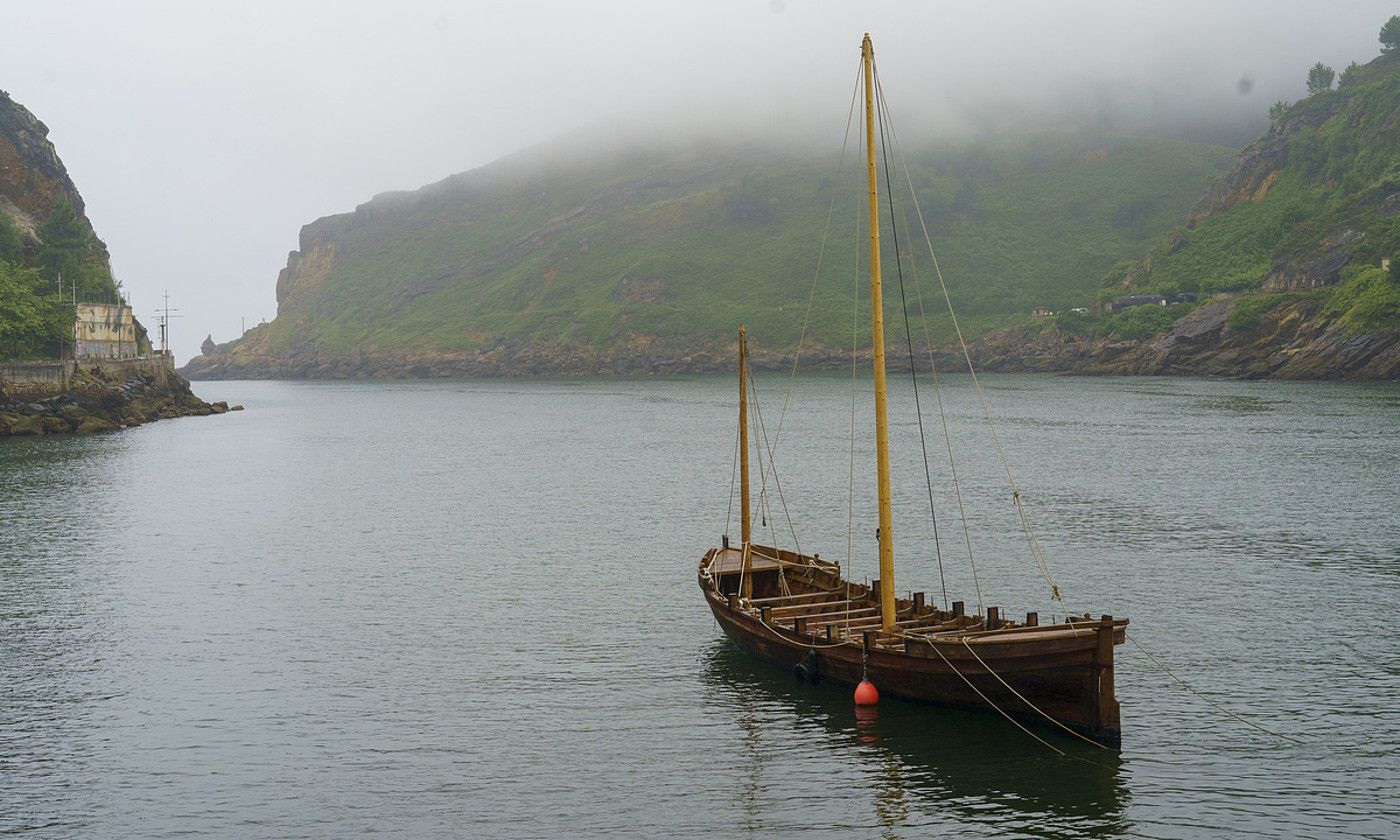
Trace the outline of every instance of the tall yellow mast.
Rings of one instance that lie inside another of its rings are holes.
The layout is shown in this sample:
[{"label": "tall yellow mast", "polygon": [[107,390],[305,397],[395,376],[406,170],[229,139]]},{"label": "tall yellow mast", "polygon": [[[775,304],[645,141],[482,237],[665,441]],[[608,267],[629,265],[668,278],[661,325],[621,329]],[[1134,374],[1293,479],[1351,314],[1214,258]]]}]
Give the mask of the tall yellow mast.
[{"label": "tall yellow mast", "polygon": [[741,485],[741,553],[743,589],[741,596],[747,598],[752,598],[752,578],[749,567],[751,531],[750,496],[749,457],[747,422],[747,351],[745,326],[739,326],[739,454]]},{"label": "tall yellow mast", "polygon": [[884,337],[879,233],[877,174],[875,147],[875,127],[873,61],[873,48],[868,32],[861,43],[864,75],[866,139],[869,213],[870,273],[871,290],[878,492],[880,595],[882,629],[887,632],[893,629],[895,622],[892,525]]}]

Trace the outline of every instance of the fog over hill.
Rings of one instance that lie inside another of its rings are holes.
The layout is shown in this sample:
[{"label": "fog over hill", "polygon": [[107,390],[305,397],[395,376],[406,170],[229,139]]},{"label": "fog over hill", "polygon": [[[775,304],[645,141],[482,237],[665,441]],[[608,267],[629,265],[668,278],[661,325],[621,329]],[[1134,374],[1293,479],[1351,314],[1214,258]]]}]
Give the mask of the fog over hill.
[{"label": "fog over hill", "polygon": [[885,83],[909,134],[1003,132],[1067,122],[1121,134],[1147,131],[1238,146],[1264,127],[1269,103],[1301,96],[1306,68],[1319,59],[1339,68],[1374,53],[1374,31],[1394,10],[1388,3],[1179,2],[1149,5],[1116,2],[882,3],[877,6],[788,0],[678,4],[642,2],[460,4],[428,0],[365,7],[344,3],[146,2],[115,5],[85,2],[7,6],[0,85],[43,115],[111,249],[114,269],[147,317],[167,287],[185,316],[176,326],[176,352],[189,357],[208,331],[223,340],[274,311],[273,281],[306,220],[348,210],[377,192],[415,188],[588,125],[623,137],[643,127],[761,137],[778,145],[797,137],[839,137],[862,31],[874,36]]}]

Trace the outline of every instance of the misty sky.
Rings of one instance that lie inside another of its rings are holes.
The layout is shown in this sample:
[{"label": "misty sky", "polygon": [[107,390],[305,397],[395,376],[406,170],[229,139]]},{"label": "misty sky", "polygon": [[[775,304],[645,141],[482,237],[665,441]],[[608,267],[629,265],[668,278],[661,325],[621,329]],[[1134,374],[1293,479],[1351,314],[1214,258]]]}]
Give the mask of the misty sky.
[{"label": "misty sky", "polygon": [[650,125],[774,134],[800,125],[840,140],[862,32],[871,31],[892,108],[916,114],[924,125],[967,125],[991,103],[1016,105],[1005,113],[1135,107],[1160,122],[1209,113],[1242,122],[1261,121],[1271,101],[1302,96],[1307,66],[1318,59],[1340,68],[1378,54],[1377,30],[1397,9],[1393,2],[1159,2],[809,2],[778,0],[455,2],[401,0],[391,3],[276,2],[0,0],[0,86],[45,122],[141,319],[149,325],[165,288],[184,317],[172,324],[173,346],[181,362],[195,353],[207,332],[223,342],[275,312],[274,284],[302,225],[320,216],[351,210],[378,192],[417,187],[582,127]]}]

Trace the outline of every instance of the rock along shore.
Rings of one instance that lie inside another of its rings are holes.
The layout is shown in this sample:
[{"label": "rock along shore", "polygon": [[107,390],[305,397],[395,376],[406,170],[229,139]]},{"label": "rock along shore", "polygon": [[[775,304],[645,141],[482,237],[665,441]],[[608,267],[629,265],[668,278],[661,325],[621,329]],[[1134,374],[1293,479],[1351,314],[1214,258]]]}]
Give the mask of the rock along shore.
[{"label": "rock along shore", "polygon": [[67,386],[52,384],[19,384],[0,381],[0,436],[32,436],[75,433],[84,434],[108,431],[139,425],[155,420],[186,416],[204,416],[242,409],[239,405],[232,409],[224,402],[206,403],[193,394],[188,382],[175,375],[136,371],[113,374],[96,369],[74,373]]},{"label": "rock along shore", "polygon": [[[1140,340],[1067,336],[1057,329],[1015,327],[996,330],[969,343],[968,352],[978,371],[1009,373],[1031,372],[1081,375],[1196,376],[1255,379],[1329,380],[1400,380],[1400,327],[1373,333],[1354,333],[1323,312],[1320,301],[1287,301],[1261,314],[1258,323],[1246,329],[1229,327],[1228,318],[1236,300],[1229,298],[1203,304],[1158,335]],[[353,379],[635,376],[682,375],[733,371],[736,357],[733,343],[710,342],[684,351],[661,346],[659,342],[638,341],[597,352],[560,343],[535,343],[519,346],[498,345],[471,353],[388,351],[327,354],[311,349],[280,356],[230,344],[192,360],[179,372],[193,380],[244,379]],[[800,367],[809,370],[849,368],[851,350],[809,345],[802,353]],[[792,365],[792,353],[755,347],[750,360],[755,370],[786,370]],[[967,366],[959,347],[947,344],[934,348],[935,363],[941,371],[960,372]],[[903,351],[889,354],[890,370],[908,370]],[[919,368],[925,369],[927,349],[916,347]],[[861,350],[858,362],[868,364],[869,349]]]}]

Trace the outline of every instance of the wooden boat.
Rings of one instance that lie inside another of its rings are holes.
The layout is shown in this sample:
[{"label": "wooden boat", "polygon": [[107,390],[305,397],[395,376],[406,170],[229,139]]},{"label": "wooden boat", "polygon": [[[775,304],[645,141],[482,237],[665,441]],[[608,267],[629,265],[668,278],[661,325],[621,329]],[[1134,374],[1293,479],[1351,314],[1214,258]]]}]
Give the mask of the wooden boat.
[{"label": "wooden boat", "polygon": [[749,478],[747,337],[742,325],[739,331],[739,381],[738,468],[741,483],[740,544],[732,546],[727,535],[700,558],[698,583],[721,629],[741,649],[792,670],[801,680],[829,679],[855,685],[867,677],[882,694],[945,706],[995,710],[1017,721],[1052,723],[1110,747],[1121,743],[1119,706],[1114,690],[1114,646],[1124,642],[1128,620],[1107,615],[1070,617],[1059,623],[1042,625],[1033,611],[1017,622],[988,606],[984,613],[967,614],[963,602],[953,602],[947,610],[927,602],[922,592],[903,600],[895,596],[879,234],[872,46],[868,34],[862,44],[869,209],[870,272],[878,498],[880,578],[869,585],[845,579],[838,563],[752,542]]}]

